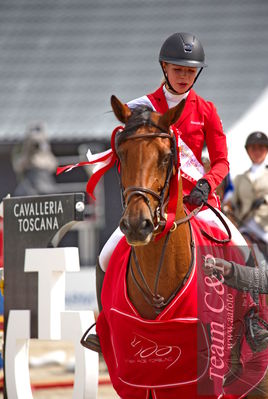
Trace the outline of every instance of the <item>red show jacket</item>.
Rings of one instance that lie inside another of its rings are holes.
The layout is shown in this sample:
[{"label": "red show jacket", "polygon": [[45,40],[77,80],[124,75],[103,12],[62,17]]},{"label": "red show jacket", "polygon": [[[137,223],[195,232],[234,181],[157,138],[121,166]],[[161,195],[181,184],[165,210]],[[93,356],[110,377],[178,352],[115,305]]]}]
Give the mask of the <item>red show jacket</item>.
[{"label": "red show jacket", "polygon": [[[191,149],[198,161],[202,164],[201,158],[202,154],[202,150],[205,142],[209,153],[211,167],[210,171],[203,176],[209,183],[211,187],[211,193],[209,197],[209,201],[212,205],[216,205],[215,196],[211,195],[217,187],[228,173],[229,167],[226,139],[219,116],[213,103],[205,100],[201,97],[197,95],[192,88],[187,97],[185,107],[179,119],[174,125],[181,131],[181,138],[186,145]],[[163,85],[153,93],[146,95],[158,113],[164,113],[169,109],[163,89]],[[193,187],[193,183],[188,180],[184,179],[183,183],[184,193],[189,194]]]}]

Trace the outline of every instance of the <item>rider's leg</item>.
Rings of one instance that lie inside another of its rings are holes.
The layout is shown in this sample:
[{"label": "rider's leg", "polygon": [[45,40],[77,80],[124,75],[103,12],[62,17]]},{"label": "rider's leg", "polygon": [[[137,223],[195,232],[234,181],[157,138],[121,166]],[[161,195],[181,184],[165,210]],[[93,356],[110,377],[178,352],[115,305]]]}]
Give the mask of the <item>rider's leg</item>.
[{"label": "rider's leg", "polygon": [[[108,240],[104,246],[97,261],[96,266],[96,293],[99,313],[102,309],[101,296],[103,283],[105,274],[105,272],[107,269],[110,258],[116,246],[120,240],[123,236],[123,235],[118,227]],[[101,354],[101,348],[99,338],[96,334],[89,334],[86,338],[86,347]]]},{"label": "rider's leg", "polygon": [[103,311],[102,310],[101,295],[103,282],[105,274],[105,272],[101,269],[99,261],[99,257],[97,260],[96,267],[96,292],[98,307],[99,312]]},{"label": "rider's leg", "polygon": [[[105,274],[101,268],[99,262],[99,258],[97,259],[96,270],[96,290],[97,300],[99,312],[101,312],[102,311],[101,294],[103,282]],[[94,351],[100,353],[102,352],[101,349],[99,338],[96,334],[88,334],[85,340],[84,345],[86,348]]]},{"label": "rider's leg", "polygon": [[119,227],[112,233],[108,240],[105,244],[99,256],[99,264],[104,273],[105,272],[106,272],[110,258],[115,248],[123,236],[124,236]]}]

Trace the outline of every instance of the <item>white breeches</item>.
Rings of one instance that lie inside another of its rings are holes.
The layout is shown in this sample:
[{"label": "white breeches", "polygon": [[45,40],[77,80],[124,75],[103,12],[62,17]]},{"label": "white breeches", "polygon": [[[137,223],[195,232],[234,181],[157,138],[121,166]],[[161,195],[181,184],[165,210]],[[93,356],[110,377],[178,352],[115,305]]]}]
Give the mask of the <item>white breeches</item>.
[{"label": "white breeches", "polygon": [[121,231],[119,227],[117,227],[117,228],[112,234],[107,241],[102,249],[100,254],[99,257],[99,262],[101,269],[105,272],[107,269],[110,258],[115,248],[121,239],[124,235]]},{"label": "white breeches", "polygon": [[[100,254],[99,259],[100,266],[104,272],[107,270],[108,264],[111,256],[116,246],[119,242],[123,236],[123,234],[119,227],[112,233],[112,234],[108,240],[105,244]],[[232,235],[232,240],[235,246],[239,246],[242,250],[244,254],[245,260],[247,260],[249,253],[248,247],[246,241],[238,230],[233,224],[223,213],[219,211],[221,215],[224,219],[229,227]],[[206,209],[206,210],[199,212],[196,217],[207,222],[209,224],[214,225],[221,229],[221,230],[225,231],[224,227],[221,222],[217,217],[210,209]]]}]

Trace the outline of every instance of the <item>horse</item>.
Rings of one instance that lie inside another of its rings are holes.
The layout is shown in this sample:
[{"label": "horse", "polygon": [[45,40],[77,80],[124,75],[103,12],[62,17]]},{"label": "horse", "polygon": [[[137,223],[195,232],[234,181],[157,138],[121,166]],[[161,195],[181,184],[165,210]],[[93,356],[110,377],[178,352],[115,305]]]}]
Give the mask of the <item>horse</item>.
[{"label": "horse", "polygon": [[[196,317],[188,317],[189,308],[193,306],[196,315],[198,299],[203,299],[194,290],[191,297],[188,293],[196,280],[196,258],[197,254],[194,238],[202,235],[204,224],[198,225],[194,232],[194,217],[200,210],[202,206],[189,211],[184,204],[183,189],[178,150],[178,137],[172,127],[183,111],[184,102],[168,110],[163,116],[144,106],[132,111],[113,95],[110,102],[115,115],[126,127],[114,135],[112,146],[118,161],[123,208],[120,226],[125,238],[121,240],[112,256],[104,281],[102,296],[103,311],[99,315],[96,328],[104,355],[114,387],[121,398],[157,399],[192,398],[224,398],[221,388],[224,382],[224,375],[219,376],[221,366],[223,349],[219,343],[224,344],[220,331],[215,331],[215,326],[220,324],[212,320],[210,333],[212,341],[218,333],[218,345],[214,344],[211,357],[206,332]],[[224,251],[224,245],[231,240],[223,234],[216,238],[209,251],[213,252],[213,246],[216,242],[217,251]],[[212,297],[213,292],[219,295],[219,279],[207,283],[209,292],[205,295]],[[205,391],[211,381],[202,379],[209,369],[211,379],[219,377],[217,381],[212,383],[211,391]],[[115,306],[108,309],[111,298],[118,302],[123,298],[125,302],[120,309]],[[197,337],[201,339],[199,350],[202,355],[198,360],[194,356],[198,350]],[[182,315],[176,318],[175,306],[180,303]],[[165,320],[170,313],[174,314],[172,321]],[[175,378],[172,374],[173,367],[178,367]],[[123,284],[119,289],[116,284],[122,280]],[[181,335],[182,344],[178,344],[178,335]],[[212,392],[214,385],[218,387],[217,393]],[[207,235],[207,239],[213,240],[213,236]],[[201,391],[200,396],[197,392],[198,387]],[[129,357],[127,351],[133,353]],[[217,352],[217,358],[213,350]]]}]

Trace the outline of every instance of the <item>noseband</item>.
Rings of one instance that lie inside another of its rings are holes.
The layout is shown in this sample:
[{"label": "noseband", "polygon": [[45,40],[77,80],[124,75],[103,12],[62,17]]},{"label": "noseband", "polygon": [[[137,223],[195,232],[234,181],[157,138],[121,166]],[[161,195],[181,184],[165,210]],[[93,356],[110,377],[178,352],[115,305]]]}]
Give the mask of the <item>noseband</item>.
[{"label": "noseband", "polygon": [[[159,129],[160,131],[159,133],[147,133],[134,136],[135,135],[131,135],[125,138],[124,137],[124,141],[131,140],[145,139],[164,138],[168,138],[171,142],[171,153],[166,177],[165,182],[160,194],[152,190],[145,187],[137,186],[131,186],[125,189],[124,188],[120,178],[121,193],[123,208],[125,210],[133,197],[134,196],[141,196],[144,200],[149,209],[150,213],[154,226],[154,232],[160,227],[158,226],[165,224],[166,220],[165,214],[165,210],[168,199],[164,202],[166,192],[168,189],[169,183],[172,175],[173,167],[174,165],[178,169],[177,150],[177,144],[175,135],[171,130],[170,133],[161,131],[162,129],[157,125],[151,122],[150,125],[153,124],[153,126]],[[153,212],[148,195],[150,195],[155,198],[158,202],[158,206],[156,207],[155,212]],[[117,145],[116,148],[117,151]]]}]

